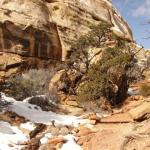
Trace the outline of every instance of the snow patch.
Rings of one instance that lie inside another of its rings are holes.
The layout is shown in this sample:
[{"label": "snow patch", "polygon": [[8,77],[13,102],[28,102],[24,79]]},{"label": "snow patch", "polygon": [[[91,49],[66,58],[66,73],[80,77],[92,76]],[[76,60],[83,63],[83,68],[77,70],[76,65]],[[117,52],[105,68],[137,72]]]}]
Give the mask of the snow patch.
[{"label": "snow patch", "polygon": [[6,122],[0,121],[0,150],[18,150],[22,148],[22,146],[19,146],[20,143],[25,142],[28,140],[26,136],[22,133],[22,131],[17,128],[18,127],[12,126],[8,123]]},{"label": "snow patch", "polygon": [[76,142],[77,138],[76,140],[76,137],[70,134],[65,136],[64,137],[64,138],[67,142],[64,144],[63,145],[59,150],[82,150],[82,149]]},{"label": "snow patch", "polygon": [[53,137],[51,133],[47,133],[47,135],[46,133],[44,137],[40,139],[40,143],[42,144],[46,144],[47,143],[49,139]]},{"label": "snow patch", "polygon": [[68,125],[78,126],[80,124],[85,124],[90,120],[86,119],[82,119],[81,117],[71,116],[57,114],[51,111],[47,112],[41,110],[38,106],[27,103],[29,102],[20,101],[16,101],[15,99],[8,97],[6,97],[3,93],[2,96],[2,100],[3,98],[6,102],[7,101],[11,102],[11,105],[9,105],[8,110],[14,112],[20,116],[21,116],[34,123],[41,123],[49,125],[51,125],[54,120],[55,124]]},{"label": "snow patch", "polygon": [[34,124],[31,122],[28,122],[20,124],[20,127],[24,129],[26,129],[30,131],[32,131],[36,128]]},{"label": "snow patch", "polygon": [[127,94],[132,95],[130,96],[138,95],[139,94],[139,90],[134,90],[133,88],[129,88]]}]

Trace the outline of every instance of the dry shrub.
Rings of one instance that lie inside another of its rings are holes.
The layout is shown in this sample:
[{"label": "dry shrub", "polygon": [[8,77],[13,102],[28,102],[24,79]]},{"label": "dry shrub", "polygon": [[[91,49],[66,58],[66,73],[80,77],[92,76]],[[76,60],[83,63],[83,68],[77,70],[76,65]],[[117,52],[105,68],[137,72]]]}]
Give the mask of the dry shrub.
[{"label": "dry shrub", "polygon": [[13,97],[17,100],[22,100],[28,97],[30,97],[40,95],[47,95],[47,98],[56,100],[57,98],[57,94],[56,90],[52,89],[50,92],[48,87],[51,77],[54,75],[55,71],[54,69],[49,70],[39,69],[41,70],[32,69],[27,72],[23,73],[22,75],[18,75],[9,79],[7,83],[7,87],[6,87],[8,95]]}]

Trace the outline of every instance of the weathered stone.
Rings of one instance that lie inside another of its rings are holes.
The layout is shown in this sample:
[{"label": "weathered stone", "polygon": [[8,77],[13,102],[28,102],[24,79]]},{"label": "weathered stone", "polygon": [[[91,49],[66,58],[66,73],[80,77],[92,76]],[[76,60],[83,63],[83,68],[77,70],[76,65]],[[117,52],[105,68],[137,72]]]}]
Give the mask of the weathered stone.
[{"label": "weathered stone", "polygon": [[56,60],[61,60],[61,45],[58,33],[56,24],[51,22],[50,24],[49,19],[49,11],[45,3],[40,0],[22,0],[18,1],[14,0],[6,1],[8,0],[3,0],[0,5],[0,51],[10,52],[12,53],[16,53],[23,56],[28,56],[44,58],[45,59],[50,58]]},{"label": "weathered stone", "polygon": [[[16,114],[12,112],[3,112],[5,113],[0,113],[0,120],[5,122],[9,122],[11,124],[15,126],[17,126],[22,123],[24,123],[25,119],[26,118],[21,117]],[[8,104],[4,104],[6,108],[6,106]]]},{"label": "weathered stone", "polygon": [[67,99],[66,104],[70,106],[74,106],[77,107],[78,105],[79,104],[75,101],[68,101]]},{"label": "weathered stone", "polygon": [[101,120],[100,117],[99,117],[96,115],[92,115],[88,117],[90,118],[88,119],[93,120],[100,121]]},{"label": "weathered stone", "polygon": [[67,127],[62,127],[61,129],[60,127],[59,133],[60,135],[64,135],[64,136],[69,134],[70,131],[69,130]]},{"label": "weathered stone", "polygon": [[90,139],[88,142],[84,142],[82,148],[85,150],[120,150],[125,139],[125,135],[130,133],[132,129],[132,126],[129,124],[104,124],[106,125],[100,124],[99,127],[99,131],[97,133],[91,134]]},{"label": "weathered stone", "polygon": [[46,129],[46,125],[42,124],[38,124],[34,130],[30,132],[30,137],[31,139],[35,137],[36,137],[37,134],[45,130]]},{"label": "weathered stone", "polygon": [[77,132],[77,136],[81,137],[82,136],[87,136],[89,134],[93,133],[89,128],[83,127],[81,129],[80,127],[78,134]]},{"label": "weathered stone", "polygon": [[67,104],[65,102],[67,98],[67,95],[63,94],[59,94],[59,103],[61,104],[65,104],[63,105]]},{"label": "weathered stone", "polygon": [[81,108],[76,107],[72,106],[64,105],[58,105],[58,108],[64,110],[66,113],[74,115],[78,115],[76,116],[83,114],[84,112],[85,111]]},{"label": "weathered stone", "polygon": [[133,122],[133,120],[128,113],[118,113],[120,114],[115,114],[111,116],[101,118],[101,123],[124,123]]},{"label": "weathered stone", "polygon": [[145,102],[147,101],[144,102],[140,105],[135,108],[134,108],[129,111],[129,115],[131,115],[131,117],[135,120],[141,120],[145,119],[150,118],[150,102]]},{"label": "weathered stone", "polygon": [[65,70],[61,70],[57,72],[52,78],[50,82],[49,89],[50,89],[54,86],[56,86],[56,83],[57,85],[60,80],[62,76],[65,72]]},{"label": "weathered stone", "polygon": [[40,107],[43,111],[55,111],[56,107],[56,106],[51,103],[47,96],[34,96],[28,99],[28,101],[29,103]]},{"label": "weathered stone", "polygon": [[61,143],[65,142],[65,139],[62,137],[56,137],[58,138],[50,139],[48,142],[49,144],[56,145],[59,143]]},{"label": "weathered stone", "polygon": [[[57,32],[57,28],[55,24],[51,24],[49,28],[50,28],[51,33],[49,32],[31,27],[29,27],[24,30],[19,26],[16,25],[12,22],[7,22],[9,21],[2,23],[0,23],[1,39],[2,42],[3,40],[3,44],[1,41],[0,45],[1,51],[15,53],[24,56],[29,56],[42,58],[46,59],[49,58],[54,59],[61,60],[61,48],[60,44],[55,45],[55,44],[53,41],[52,34],[55,32]],[[59,43],[59,38],[55,42]]]},{"label": "weathered stone", "polygon": [[90,116],[96,115],[97,114],[92,112],[90,113],[85,112],[85,114],[81,117],[84,119],[89,119]]},{"label": "weathered stone", "polygon": [[48,131],[54,136],[58,136],[59,134],[60,128],[59,128],[52,126],[48,128]]},{"label": "weathered stone", "polygon": [[[90,26],[94,24],[95,25],[103,21],[104,21],[110,24],[113,24],[112,31],[114,31],[117,35],[127,39],[132,40],[132,34],[130,29],[126,22],[123,19],[118,13],[115,8],[114,8],[109,0],[91,0],[81,1],[71,0],[67,0],[61,1],[63,0],[58,0],[47,4],[51,14],[50,21],[53,21],[57,23],[60,39],[61,37],[62,49],[62,59],[64,60],[67,54],[67,50],[69,49],[71,43],[75,41],[82,35],[86,33],[90,30]],[[118,29],[116,33],[116,28]]]},{"label": "weathered stone", "polygon": [[92,134],[89,134],[89,135],[78,137],[77,145],[78,144],[81,146],[86,143],[90,141]]},{"label": "weathered stone", "polygon": [[18,0],[20,1],[12,0],[2,0],[0,3],[0,51],[3,51],[15,53],[25,56],[30,56],[34,57],[47,58],[59,60],[65,60],[67,54],[71,43],[78,39],[82,35],[88,32],[90,29],[91,23],[95,25],[103,21],[113,25],[112,30],[118,35],[129,40],[133,40],[131,31],[127,24],[123,19],[112,5],[110,1],[106,0],[100,0],[102,1],[94,0],[81,1],[71,0],[47,0],[40,1],[42,0]]}]

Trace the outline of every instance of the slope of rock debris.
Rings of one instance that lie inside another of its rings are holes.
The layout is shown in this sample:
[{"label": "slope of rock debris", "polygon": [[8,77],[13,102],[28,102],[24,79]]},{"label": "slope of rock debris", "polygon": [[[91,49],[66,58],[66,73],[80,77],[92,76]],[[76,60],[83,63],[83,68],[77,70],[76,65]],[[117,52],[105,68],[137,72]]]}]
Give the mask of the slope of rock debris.
[{"label": "slope of rock debris", "polygon": [[[130,96],[122,107],[117,109],[114,109],[112,113],[93,113],[85,112],[80,115],[80,117],[60,115],[50,111],[46,112],[42,111],[39,106],[33,105],[26,102],[16,102],[13,98],[7,97],[1,92],[1,101],[5,101],[10,102],[5,105],[3,111],[0,116],[1,120],[0,124],[1,128],[0,132],[0,136],[3,136],[3,140],[0,143],[0,147],[2,150],[5,148],[12,150],[13,148],[25,150],[44,150],[52,149],[59,150],[68,150],[72,147],[74,147],[74,150],[96,150],[101,149],[108,150],[112,149],[117,150],[123,149],[130,150],[131,147],[138,150],[145,149],[149,147],[150,135],[149,137],[150,123],[150,112],[149,107],[144,107],[150,105],[150,97],[146,98],[141,96]],[[22,113],[19,109],[19,106],[23,110]],[[49,117],[45,115],[49,113]],[[8,136],[12,138],[8,139]],[[28,116],[27,114],[31,114]]]},{"label": "slope of rock debris", "polygon": [[[80,72],[74,69],[62,70],[57,70],[49,82],[49,91],[53,88],[58,88],[58,94],[60,98],[58,104],[51,103],[46,101],[39,102],[38,99],[44,95],[36,95],[20,101],[8,96],[0,91],[0,150],[89,150],[146,150],[150,149],[150,96],[145,97],[140,95],[140,86],[144,84],[149,85],[149,69],[144,70],[145,80],[132,85],[128,90],[128,96],[124,103],[120,106],[113,108],[108,105],[102,109],[95,106],[93,102],[89,103],[89,110],[85,110],[77,103],[74,91],[77,87],[75,85],[78,80],[84,79]],[[138,50],[143,48],[137,46],[133,41],[132,31],[127,23],[121,16],[113,6],[111,0],[1,0],[0,3],[0,90],[6,85],[6,93],[8,84],[5,84],[7,79],[13,76],[31,68],[49,68],[52,64],[55,68],[55,63],[65,61],[71,46],[79,37],[89,32],[92,25],[96,25],[105,22],[111,25],[111,31],[121,38],[132,43]],[[145,67],[149,57],[149,52],[141,51],[137,57],[139,66]],[[100,53],[101,49],[93,48],[89,53],[90,56]],[[93,63],[100,59],[100,55],[96,55],[90,63]],[[68,96],[65,92],[65,90],[71,91]],[[114,44],[112,40],[110,44]]]}]

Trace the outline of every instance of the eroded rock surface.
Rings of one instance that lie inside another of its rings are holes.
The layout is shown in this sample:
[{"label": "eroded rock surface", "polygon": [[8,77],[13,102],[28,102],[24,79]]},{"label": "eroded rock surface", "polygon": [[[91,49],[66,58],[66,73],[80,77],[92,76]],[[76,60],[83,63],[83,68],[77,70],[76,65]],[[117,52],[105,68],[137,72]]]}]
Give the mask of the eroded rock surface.
[{"label": "eroded rock surface", "polygon": [[19,54],[23,56],[33,57],[37,57],[47,59],[49,58],[54,59],[61,60],[61,45],[57,30],[57,25],[51,22],[50,24],[49,19],[49,11],[45,3],[39,0],[14,0],[6,1],[8,0],[4,0],[0,2],[0,51],[15,53]]},{"label": "eroded rock surface", "polygon": [[127,24],[122,18],[112,5],[110,1],[106,0],[57,0],[9,0],[2,0],[0,3],[0,51],[3,51],[17,53],[24,56],[28,56],[61,60],[65,60],[66,55],[71,43],[90,30],[91,25],[96,25],[103,21],[112,24],[112,29],[117,35],[129,40],[132,40],[132,34],[130,29]]},{"label": "eroded rock surface", "polygon": [[112,5],[110,1],[106,0],[58,0],[56,1],[50,1],[50,3],[46,3],[50,11],[50,21],[54,22],[57,24],[59,33],[63,48],[63,57],[64,59],[67,52],[66,52],[69,48],[70,44],[80,37],[82,35],[86,33],[90,30],[90,26],[98,24],[103,21],[108,22],[106,23],[112,24],[112,30],[119,36],[126,39],[131,40],[132,40],[132,33],[128,25],[127,24]]}]

